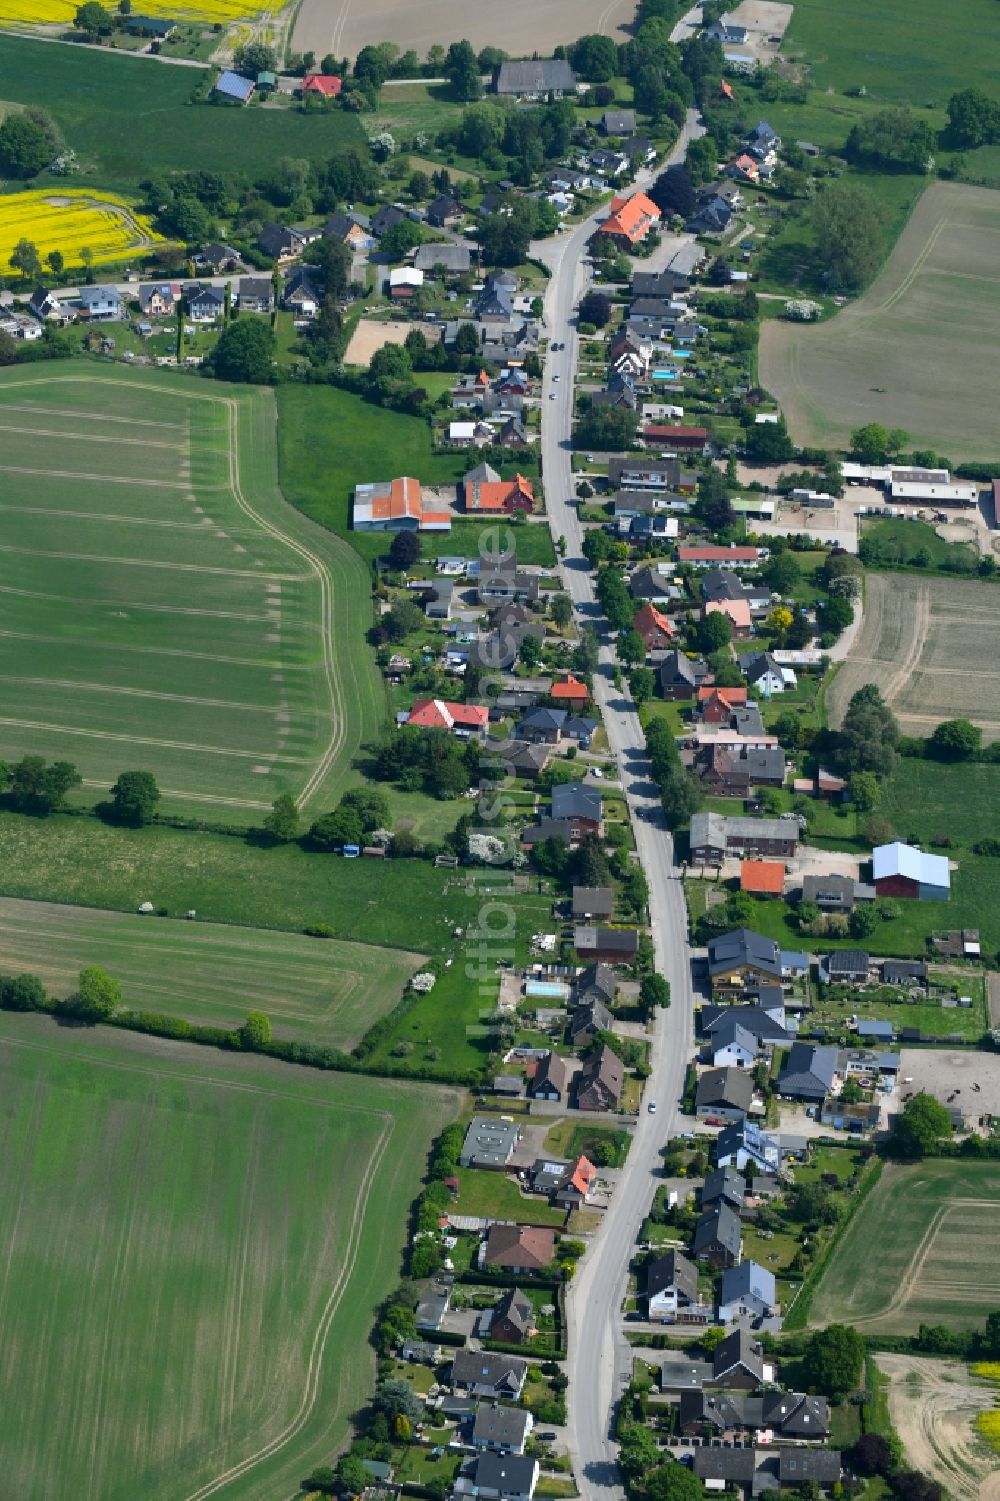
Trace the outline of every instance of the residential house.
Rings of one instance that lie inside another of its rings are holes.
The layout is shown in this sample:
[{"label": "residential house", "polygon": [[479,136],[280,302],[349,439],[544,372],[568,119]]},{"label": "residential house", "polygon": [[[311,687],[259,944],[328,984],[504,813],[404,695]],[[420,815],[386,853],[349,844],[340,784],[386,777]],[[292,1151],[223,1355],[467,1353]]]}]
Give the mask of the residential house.
[{"label": "residential house", "polygon": [[847,949],[837,951],[824,956],[820,962],[820,978],[826,983],[844,985],[865,985],[868,980],[871,963],[868,953],[861,950]]},{"label": "residential house", "polygon": [[569,1034],[571,1045],[575,1048],[581,1048],[592,1042],[599,1032],[608,1032],[611,1028],[613,1019],[611,1014],[600,1000],[593,1000],[576,1006],[571,1015],[569,1025]]},{"label": "residential house", "polygon": [[[549,839],[558,839],[570,844],[573,838],[571,826],[567,820],[542,817],[534,824],[523,829],[520,836],[522,845],[528,849]],[[551,750],[547,747],[527,747],[531,750],[543,753],[547,758],[551,758]]]},{"label": "residential house", "polygon": [[719,1493],[730,1488],[745,1494],[749,1493],[755,1479],[757,1464],[756,1454],[753,1448],[728,1448],[703,1446],[695,1448],[692,1458],[692,1470],[695,1477],[702,1481],[706,1491]]},{"label": "residential house", "polygon": [[568,1096],[570,1072],[567,1058],[551,1050],[538,1064],[533,1077],[529,1080],[527,1091],[529,1098],[558,1103],[566,1103]]},{"label": "residential house", "polygon": [[372,248],[374,240],[370,230],[354,215],[336,210],[326,221],[323,231],[325,237],[348,248],[351,252],[356,254]]},{"label": "residential house", "polygon": [[735,1265],[741,1259],[742,1239],[740,1218],[728,1204],[720,1202],[700,1215],[695,1227],[692,1240],[692,1253],[695,1259],[720,1268]]},{"label": "residential house", "polygon": [[749,1073],[740,1067],[716,1067],[704,1072],[699,1079],[695,1096],[695,1113],[700,1118],[709,1118],[724,1122],[743,1119],[750,1108],[753,1095],[753,1084]]},{"label": "residential house", "polygon": [[590,1202],[593,1188],[597,1175],[597,1168],[584,1156],[580,1156],[575,1163],[569,1165],[562,1180],[553,1194],[553,1202],[559,1207],[570,1209],[578,1208]]},{"label": "residential house", "polygon": [[520,1275],[531,1274],[547,1270],[555,1255],[555,1235],[551,1228],[493,1223],[488,1233],[483,1254],[483,1266],[500,1268]]},{"label": "residential house", "polygon": [[446,242],[429,242],[418,247],[414,260],[416,268],[426,273],[436,273],[439,269],[447,276],[455,276],[467,273],[471,266],[471,250],[469,246]]},{"label": "residential house", "polygon": [[745,1178],[737,1169],[731,1166],[713,1168],[706,1176],[701,1193],[701,1208],[706,1209],[712,1207],[719,1202],[727,1203],[733,1209],[739,1211],[743,1205],[745,1196]]},{"label": "residential house", "polygon": [[472,1119],[466,1133],[459,1159],[461,1166],[489,1169],[501,1171],[505,1169],[518,1142],[520,1133],[516,1123],[492,1116],[479,1116]]},{"label": "residential house", "polygon": [[710,544],[686,544],[678,548],[678,562],[697,568],[728,569],[755,568],[763,555],[761,549],[755,546]]},{"label": "residential house", "polygon": [[863,1041],[891,1045],[895,1038],[895,1029],[892,1022],[872,1019],[861,1019],[856,1024],[853,1029]]},{"label": "residential house", "polygon": [[809,1449],[799,1446],[781,1446],[777,1452],[779,1485],[783,1488],[794,1488],[802,1494],[811,1481],[825,1489],[830,1489],[840,1483],[843,1472],[842,1456],[839,1451],[821,1448]]},{"label": "residential house", "polygon": [[451,1383],[457,1389],[469,1391],[474,1397],[507,1399],[515,1402],[521,1396],[528,1368],[528,1362],[520,1357],[467,1349],[457,1349],[453,1357]]},{"label": "residential house", "polygon": [[270,278],[260,278],[242,277],[239,284],[239,307],[241,312],[268,313],[272,310],[273,294]]},{"label": "residential house", "polygon": [[722,235],[728,228],[733,216],[733,209],[714,187],[711,186],[700,191],[696,196],[694,213],[686,221],[685,228],[691,233],[712,236]]},{"label": "residential house", "polygon": [[478,296],[474,305],[474,317],[482,323],[496,323],[507,324],[513,316],[513,299],[511,286],[503,273],[487,275],[483,290]]},{"label": "residential house", "polygon": [[702,1005],[700,1012],[700,1029],[708,1037],[710,1051],[715,1049],[719,1037],[727,1037],[730,1026],[737,1025],[754,1040],[755,1053],[771,1053],[775,1046],[785,1046],[791,1042],[794,1033],[787,1027],[782,992],[777,990],[778,1004],[730,1005]]},{"label": "residential house", "polygon": [[539,595],[539,578],[536,574],[501,566],[495,572],[481,573],[477,590],[480,603],[491,608],[509,603],[524,602],[536,603]]},{"label": "residential house", "polygon": [[733,1165],[742,1172],[748,1162],[765,1174],[777,1174],[781,1169],[782,1154],[778,1138],[748,1119],[727,1125],[717,1137],[715,1145],[715,1162],[721,1166]]},{"label": "residential house", "polygon": [[610,919],[614,909],[614,889],[610,886],[590,887],[574,886],[572,894],[572,914],[575,919]]},{"label": "residential house", "polygon": [[256,241],[257,248],[261,253],[278,262],[290,259],[300,254],[308,239],[295,228],[278,224],[272,221],[264,225]]},{"label": "residential house", "polygon": [[659,685],[660,695],[665,699],[673,701],[687,701],[694,698],[700,682],[710,675],[707,663],[701,658],[690,658],[680,651],[672,651],[661,663],[659,669]]},{"label": "residential house", "polygon": [[575,93],[577,88],[576,76],[569,64],[563,59],[536,59],[524,61],[505,61],[501,63],[496,77],[495,89],[498,95],[514,98],[535,100]]},{"label": "residential house", "polygon": [[734,710],[745,707],[747,702],[747,689],[743,687],[719,687],[710,685],[699,688],[697,698],[697,715],[703,724],[729,724]]},{"label": "residential house", "polygon": [[440,193],[427,208],[425,217],[427,223],[437,228],[451,227],[460,222],[465,212],[463,205],[454,197],[446,193]]},{"label": "residential house", "polygon": [[873,882],[878,896],[913,898],[924,900],[948,900],[950,895],[950,869],[947,857],[928,854],[914,847],[897,841],[893,843],[876,847],[872,856],[872,870]]},{"label": "residential house", "polygon": [[738,751],[723,744],[713,744],[698,753],[694,767],[704,783],[718,795],[747,797],[754,786],[780,787],[784,784],[787,768],[784,752],[779,748],[764,748],[744,747]]},{"label": "residential house", "polygon": [[740,659],[740,666],[749,684],[755,687],[764,699],[789,689],[794,690],[797,685],[797,679],[793,669],[781,666],[770,653],[761,653],[751,657]]},{"label": "residential house", "polygon": [[729,1334],[716,1348],[713,1354],[713,1376],[707,1386],[729,1390],[753,1391],[770,1383],[774,1380],[774,1368],[767,1360],[759,1343],[747,1330],[739,1329]]},{"label": "residential house", "polygon": [[856,883],[853,878],[833,873],[820,875],[807,875],[803,877],[802,892],[802,900],[816,905],[821,912],[849,915],[854,909],[856,901]]},{"label": "residential house", "polygon": [[140,285],[138,299],[141,311],[147,317],[165,317],[173,315],[181,292],[180,283],[151,283]]},{"label": "residential house", "polygon": [[382,204],[371,217],[371,231],[379,240],[398,224],[407,220],[409,216],[402,208],[395,204]]},{"label": "residential house", "polygon": [[219,242],[214,242],[198,250],[193,259],[195,266],[216,275],[239,268],[242,263],[239,252],[233,247]]},{"label": "residential house", "polygon": [[746,142],[748,150],[762,160],[770,159],[780,150],[782,142],[780,137],[767,122],[762,120],[754,128],[749,134]]},{"label": "residential house", "polygon": [[439,578],[423,596],[424,610],[426,618],[434,620],[448,621],[451,617],[455,584],[453,579]]},{"label": "residential house", "polygon": [[183,292],[187,318],[196,323],[213,323],[223,316],[225,311],[225,295],[223,289],[192,283],[184,285]]},{"label": "residential house", "polygon": [[469,514],[512,514],[516,512],[530,514],[534,508],[534,494],[532,485],[522,474],[516,474],[513,480],[504,481],[489,464],[483,463],[468,473],[463,480],[464,511]]},{"label": "residential house", "polygon": [[727,617],[731,625],[733,638],[744,639],[752,634],[752,622],[750,606],[746,599],[713,601],[704,606],[703,614],[705,618],[713,614],[721,614]]},{"label": "residential house", "polygon": [[784,864],[780,862],[757,860],[743,860],[741,864],[740,889],[756,896],[781,896],[784,890],[785,872]]},{"label": "residential house", "polygon": [[[69,316],[68,311],[54,293],[39,285],[34,291],[28,302],[28,309],[41,322],[53,321],[63,323]],[[142,305],[142,293],[147,289],[140,287],[140,305]],[[143,311],[148,313],[149,309],[144,306]]]},{"label": "residential house", "polygon": [[617,991],[617,978],[614,971],[608,965],[601,963],[594,963],[582,971],[577,979],[575,989],[576,1002],[578,1006],[589,1004],[596,1002],[608,1006],[613,1006]]},{"label": "residential house", "polygon": [[638,955],[639,935],[636,929],[586,925],[577,925],[574,930],[574,946],[579,957],[585,961],[598,960],[621,964],[632,964]]},{"label": "residential house", "polygon": [[680,1322],[702,1322],[708,1311],[702,1303],[699,1295],[697,1267],[679,1251],[674,1250],[648,1263],[645,1269],[645,1291],[648,1319],[665,1323]]},{"label": "residential house", "polygon": [[[489,712],[485,706],[467,704],[436,699],[421,699],[415,701],[405,721],[409,726],[422,729],[445,729],[455,733],[462,738],[485,735],[488,726]],[[446,580],[436,584],[435,589],[444,589]]]},{"label": "residential house", "polygon": [[630,158],[624,150],[598,148],[590,153],[589,163],[598,178],[613,182],[628,172],[630,167]]},{"label": "residential house", "polygon": [[122,321],[125,316],[125,308],[117,288],[111,285],[82,286],[78,292],[76,300],[80,317],[88,322],[107,321]]},{"label": "residential house", "polygon": [[597,234],[612,241],[621,248],[628,250],[633,249],[644,240],[650,231],[658,228],[661,218],[660,208],[645,194],[639,191],[630,197],[616,197],[611,200],[608,217],[598,226]]},{"label": "residential house", "polygon": [[719,1288],[718,1305],[719,1322],[725,1324],[748,1318],[756,1321],[773,1317],[777,1311],[776,1283],[774,1274],[750,1258],[724,1271]]},{"label": "residential house", "polygon": [[510,1344],[520,1344],[529,1341],[535,1331],[535,1310],[531,1300],[517,1288],[510,1288],[499,1300],[490,1312],[488,1325],[489,1337],[493,1341]]},{"label": "residential house", "polygon": [[608,470],[609,486],[615,490],[674,492],[680,488],[682,479],[681,465],[678,459],[646,459],[630,456],[616,457],[609,459]]},{"label": "residential house", "polygon": [[736,180],[756,185],[761,181],[761,166],[753,156],[747,153],[740,153],[725,167],[725,175]]},{"label": "residential house", "polygon": [[742,45],[746,43],[748,32],[746,27],[736,22],[729,16],[725,14],[704,29],[703,35],[710,40],[718,41],[724,46]]},{"label": "residential house", "polygon": [[255,91],[255,82],[228,69],[222,71],[213,86],[212,92],[228,102],[246,105]]},{"label": "residential house", "polygon": [[480,447],[492,444],[496,436],[495,429],[486,421],[454,421],[449,424],[447,440],[450,446],[463,448]]},{"label": "residential house", "polygon": [[412,266],[401,266],[390,269],[388,279],[390,301],[397,302],[410,302],[424,284],[424,272]]},{"label": "residential house", "polygon": [[311,320],[316,317],[322,302],[321,286],[316,268],[299,266],[292,270],[286,278],[282,293],[282,306],[300,319]]},{"label": "residential house", "polygon": [[789,1051],[785,1066],[777,1081],[777,1090],[780,1095],[819,1104],[832,1092],[837,1078],[837,1050],[832,1047],[820,1047],[796,1041]]},{"label": "residential house", "polygon": [[531,744],[521,741],[508,740],[497,747],[491,747],[491,753],[503,761],[510,775],[534,781],[548,765],[553,753],[552,748],[543,744]]},{"label": "residential house", "polygon": [[645,441],[668,450],[687,453],[704,454],[707,449],[709,438],[708,430],[702,427],[654,424],[643,427],[642,434]]},{"label": "residential house", "polygon": [[529,1410],[493,1403],[480,1405],[475,1414],[470,1437],[472,1448],[479,1450],[490,1450],[503,1454],[523,1454],[525,1445],[533,1427],[533,1417]]},{"label": "residential house", "polygon": [[727,1016],[721,1020],[710,1037],[707,1050],[711,1062],[715,1069],[752,1069],[758,1051],[756,1038],[736,1019]]},{"label": "residential house", "polygon": [[624,1083],[625,1069],[621,1059],[606,1045],[600,1047],[586,1059],[577,1081],[576,1096],[576,1109],[590,1111],[613,1111],[618,1108]]},{"label": "residential house", "polygon": [[669,619],[657,609],[651,602],[647,602],[638,610],[633,618],[633,628],[643,640],[648,653],[664,651],[669,648],[674,638],[674,631]]},{"label": "residential house", "polygon": [[[534,440],[522,419],[515,414],[508,418],[501,427],[498,437],[499,444],[504,447],[518,449],[529,447],[533,444]],[[519,508],[527,510],[527,505]]]},{"label": "residential house", "polygon": [[800,832],[797,820],[735,817],[700,811],[692,816],[690,830],[690,863],[697,865],[716,864],[733,855],[775,856],[785,859],[792,858],[796,853]]},{"label": "residential house", "polygon": [[927,964],[922,961],[906,961],[891,959],[882,961],[881,968],[883,984],[915,989],[926,989],[928,978]]},{"label": "residential house", "polygon": [[539,1461],[520,1455],[485,1452],[463,1464],[454,1483],[454,1496],[458,1499],[468,1497],[478,1501],[532,1501],[539,1476]]},{"label": "residential house", "polygon": [[342,79],[336,75],[313,73],[307,73],[303,78],[301,86],[301,93],[303,98],[313,96],[325,99],[339,99],[342,89]]},{"label": "residential house", "polygon": [[378,481],[359,485],[355,488],[352,518],[353,528],[358,531],[397,531],[401,530],[448,531],[451,527],[451,519],[448,511],[424,511],[420,482],[414,478],[406,476],[388,481]]},{"label": "residential house", "polygon": [[[682,591],[674,581],[672,568],[662,564],[652,563],[634,570],[628,580],[628,589],[633,599],[653,602],[661,611],[667,604],[678,603],[683,597]],[[615,502],[616,517],[628,516],[635,520],[662,510],[661,497],[643,493],[633,495],[628,492],[620,492]]]},{"label": "residential house", "polygon": [[516,738],[533,743],[543,743],[555,746],[560,744],[562,736],[562,728],[567,716],[566,711],[554,709],[542,706],[534,709],[524,716],[517,724],[513,732]]},{"label": "residential house", "polygon": [[570,672],[563,678],[553,684],[550,696],[558,703],[579,709],[585,707],[590,697],[590,692],[585,682],[578,679]]},{"label": "residential house", "polygon": [[636,133],[636,113],[634,109],[610,109],[605,111],[598,127],[605,136],[630,136]]},{"label": "residential house", "polygon": [[772,940],[751,930],[741,929],[710,939],[708,946],[709,971],[713,991],[737,993],[753,984],[773,984],[781,980],[781,955],[778,945]]}]

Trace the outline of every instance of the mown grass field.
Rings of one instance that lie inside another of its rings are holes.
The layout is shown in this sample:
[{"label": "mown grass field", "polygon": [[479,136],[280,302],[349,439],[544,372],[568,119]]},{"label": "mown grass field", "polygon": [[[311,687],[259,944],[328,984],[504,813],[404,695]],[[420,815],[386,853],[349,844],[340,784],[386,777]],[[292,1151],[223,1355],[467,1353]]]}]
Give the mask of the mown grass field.
[{"label": "mown grass field", "polygon": [[46,1018],[0,1015],[0,1074],[4,1103],[0,1136],[0,1367],[5,1389],[18,1395],[0,1411],[0,1452],[8,1493],[32,1499],[72,1494],[82,1501],[189,1501],[212,1493],[223,1501],[265,1501],[294,1492],[302,1475],[332,1455],[374,1380],[366,1339],[375,1307],[397,1278],[405,1221],[432,1134],[455,1113],[456,1098],[445,1091],[310,1073],[247,1057],[204,1052],[123,1033],[61,1029]]},{"label": "mown grass field", "polygon": [[[335,387],[286,385],[278,390],[280,471],[284,494],[314,520],[338,534],[369,560],[387,553],[392,536],[354,532],[350,525],[354,488],[359,484],[409,474],[427,486],[454,487],[476,460],[466,452],[434,453],[429,425],[421,418],[392,412]],[[428,558],[444,555],[478,556],[483,532],[496,524],[456,519],[450,532],[422,536],[422,554]],[[512,528],[521,562],[553,565],[555,556],[548,527],[542,523]],[[504,477],[512,476],[522,459],[503,469]]]},{"label": "mown grass field", "polygon": [[992,458],[995,445],[989,385],[990,352],[1000,334],[1000,300],[997,296],[1000,259],[1000,192],[935,181],[923,193],[887,263],[869,290],[826,322],[812,326],[769,320],[761,327],[760,380],[779,400],[794,438],[800,443],[845,446],[853,429],[872,419],[907,431],[918,446],[931,446],[955,460]]},{"label": "mown grass field", "polygon": [[[44,102],[82,162],[102,186],[129,190],[153,172],[201,168],[257,175],[265,172],[279,157],[290,156],[320,161],[352,146],[363,148],[365,131],[356,116],[341,110],[306,115],[295,110],[271,110],[191,104],[192,95],[206,74],[186,67],[167,66],[125,54],[53,44],[0,34],[0,100],[24,104]],[[64,183],[65,179],[50,177],[51,184]]]},{"label": "mown grass field", "polygon": [[291,791],[306,810],[329,803],[350,774],[352,758],[381,722],[385,694],[364,640],[369,591],[367,573],[354,553],[286,505],[278,489],[273,403],[269,393],[202,389],[172,375],[124,375],[104,367],[73,364],[5,370],[0,378],[2,578],[0,585],[0,753],[11,759],[29,753],[70,760],[80,769],[89,801],[98,801],[122,769],[149,768],[156,776],[168,808],[256,824],[279,792]]},{"label": "mown grass field", "polygon": [[1000,1271],[995,1254],[995,1224],[997,1196],[1000,1191],[1000,1165],[951,1160],[932,1160],[908,1167],[888,1166],[842,1236],[814,1291],[809,1322],[820,1325],[835,1321],[852,1324],[864,1333],[914,1334],[921,1321],[963,1330],[979,1325],[1000,1299]]},{"label": "mown grass field", "polygon": [[268,1013],[276,1037],[313,1041],[350,1050],[373,1024],[397,1003],[410,976],[420,965],[419,954],[259,929],[250,932],[223,925],[178,921],[0,898],[0,973],[35,973],[57,999],[73,993],[80,968],[98,963],[122,982],[124,1003],[129,1009],[160,1012],[202,1024],[237,1027],[251,1008]]}]

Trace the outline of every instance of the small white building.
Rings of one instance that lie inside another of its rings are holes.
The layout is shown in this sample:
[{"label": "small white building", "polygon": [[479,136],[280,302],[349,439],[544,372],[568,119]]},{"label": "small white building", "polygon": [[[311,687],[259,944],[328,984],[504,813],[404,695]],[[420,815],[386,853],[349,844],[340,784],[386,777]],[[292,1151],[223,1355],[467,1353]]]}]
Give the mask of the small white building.
[{"label": "small white building", "polygon": [[411,266],[405,266],[391,269],[389,273],[389,282],[390,292],[399,287],[420,288],[424,285],[424,271]]}]

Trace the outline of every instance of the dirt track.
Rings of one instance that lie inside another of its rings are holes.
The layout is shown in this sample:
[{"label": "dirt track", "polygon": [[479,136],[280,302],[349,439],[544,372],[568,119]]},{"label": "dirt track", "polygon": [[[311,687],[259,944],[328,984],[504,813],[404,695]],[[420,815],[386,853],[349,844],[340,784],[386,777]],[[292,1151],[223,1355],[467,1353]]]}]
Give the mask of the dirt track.
[{"label": "dirt track", "polygon": [[880,1353],[877,1358],[878,1367],[889,1377],[889,1407],[893,1425],[899,1435],[909,1464],[939,1481],[954,1501],[1000,1501],[1000,1461],[979,1437],[973,1426],[976,1414],[994,1406],[994,1390],[973,1378],[964,1364],[903,1355]]}]

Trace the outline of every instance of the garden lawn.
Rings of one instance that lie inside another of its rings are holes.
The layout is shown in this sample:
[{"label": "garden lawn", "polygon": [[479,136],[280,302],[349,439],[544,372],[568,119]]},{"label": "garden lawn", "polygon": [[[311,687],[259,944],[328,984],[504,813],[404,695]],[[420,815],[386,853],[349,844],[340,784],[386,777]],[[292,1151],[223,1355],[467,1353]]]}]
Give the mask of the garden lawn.
[{"label": "garden lawn", "polygon": [[8,1493],[36,1497],[74,1494],[81,1501],[176,1501],[209,1486],[220,1501],[274,1501],[344,1443],[352,1415],[370,1394],[375,1373],[366,1341],[376,1307],[397,1279],[406,1218],[432,1137],[456,1110],[449,1091],[316,1074],[263,1060],[184,1047],[103,1029],[62,1029],[46,1017],[0,1014],[0,1080],[4,1101],[0,1144],[0,1367],[6,1388],[19,1394],[0,1414],[0,1448]]},{"label": "garden lawn", "polygon": [[79,970],[90,963],[101,966],[121,981],[125,1007],[182,1017],[194,1024],[238,1027],[252,1008],[269,1015],[276,1038],[305,1040],[349,1050],[399,1000],[410,976],[420,966],[420,954],[260,929],[249,931],[207,923],[192,923],[0,898],[0,972],[37,974],[50,994],[62,999],[74,991]]},{"label": "garden lawn", "polygon": [[[262,176],[281,157],[291,156],[321,162],[352,146],[364,151],[365,132],[357,116],[341,110],[307,113],[294,109],[237,108],[203,103],[192,105],[192,95],[212,75],[204,70],[159,64],[107,51],[47,43],[4,34],[0,40],[0,100],[30,105],[44,103],[87,170],[102,187],[131,190],[153,172],[204,169]],[[64,184],[64,178],[49,177],[48,184]]]},{"label": "garden lawn", "polygon": [[862,535],[868,540],[881,546],[890,568],[911,565],[916,556],[923,555],[924,563],[921,571],[933,571],[944,568],[950,572],[956,562],[961,563],[971,574],[979,560],[979,554],[973,546],[963,543],[952,543],[939,536],[932,525],[918,520],[891,518],[862,522]]},{"label": "garden lawn", "polygon": [[631,1133],[625,1129],[618,1130],[600,1125],[582,1125],[572,1120],[562,1120],[550,1129],[545,1138],[544,1147],[546,1152],[574,1160],[581,1155],[588,1155],[597,1166],[603,1166],[597,1159],[606,1152],[611,1156],[606,1165],[614,1167],[623,1167],[631,1142]]},{"label": "garden lawn", "polygon": [[453,1210],[460,1215],[515,1221],[519,1223],[546,1226],[561,1226],[565,1221],[565,1211],[553,1207],[540,1197],[522,1195],[516,1183],[505,1175],[495,1172],[460,1167],[456,1173],[461,1187]]},{"label": "garden lawn", "polygon": [[[410,475],[429,487],[456,487],[475,459],[466,452],[434,453],[430,427],[424,419],[382,408],[340,388],[288,385],[279,389],[279,458],[282,488],[286,497],[316,521],[346,539],[367,561],[386,554],[391,543],[391,535],[353,532],[350,525],[354,490],[358,484]],[[484,531],[495,531],[494,525],[457,518],[449,532],[420,537],[425,558],[443,555],[478,556]],[[510,527],[521,561],[553,565],[554,555],[548,527],[539,523]],[[517,461],[504,470],[513,476]]]}]

